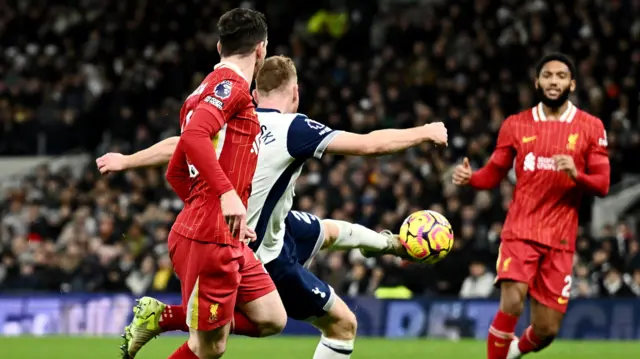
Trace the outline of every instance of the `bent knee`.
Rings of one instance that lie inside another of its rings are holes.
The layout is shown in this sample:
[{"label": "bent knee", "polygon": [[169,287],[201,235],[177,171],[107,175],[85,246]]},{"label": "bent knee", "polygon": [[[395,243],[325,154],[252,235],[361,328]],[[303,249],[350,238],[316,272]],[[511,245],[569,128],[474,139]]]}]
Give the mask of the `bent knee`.
[{"label": "bent knee", "polygon": [[527,284],[516,282],[503,282],[501,285],[500,310],[505,313],[515,316],[520,316],[524,308],[524,304],[528,288]]},{"label": "bent knee", "polygon": [[282,311],[282,313],[278,312],[271,316],[267,322],[262,323],[261,328],[261,336],[268,336],[275,335],[281,333],[284,329],[287,323],[287,317],[286,312]]},{"label": "bent knee", "polygon": [[354,340],[357,332],[357,320],[355,314],[349,309],[342,311],[337,315],[331,316],[330,320],[326,321],[324,328],[320,328],[325,336],[329,338],[343,340]]},{"label": "bent knee", "polygon": [[553,323],[549,322],[541,323],[536,323],[534,320],[531,325],[532,329],[536,336],[546,341],[548,340],[552,340],[558,335],[560,328],[560,323]]}]

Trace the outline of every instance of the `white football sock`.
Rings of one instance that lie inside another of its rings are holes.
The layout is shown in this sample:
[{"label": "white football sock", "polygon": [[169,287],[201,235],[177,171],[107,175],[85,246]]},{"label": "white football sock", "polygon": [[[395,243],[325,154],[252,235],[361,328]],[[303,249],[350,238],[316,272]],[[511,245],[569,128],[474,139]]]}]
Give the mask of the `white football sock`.
[{"label": "white football sock", "polygon": [[344,250],[356,248],[360,248],[368,250],[384,250],[388,248],[387,237],[363,226],[339,220],[324,219],[326,221],[335,224],[339,229],[339,233],[338,237],[330,248],[332,250]]},{"label": "white football sock", "polygon": [[508,359],[520,359],[522,355],[519,350],[518,345],[519,339],[516,337],[514,337],[510,344],[508,353],[507,358]]},{"label": "white football sock", "polygon": [[314,354],[313,359],[349,359],[353,350],[354,346],[354,340],[342,340],[326,338],[325,336],[322,336]]}]

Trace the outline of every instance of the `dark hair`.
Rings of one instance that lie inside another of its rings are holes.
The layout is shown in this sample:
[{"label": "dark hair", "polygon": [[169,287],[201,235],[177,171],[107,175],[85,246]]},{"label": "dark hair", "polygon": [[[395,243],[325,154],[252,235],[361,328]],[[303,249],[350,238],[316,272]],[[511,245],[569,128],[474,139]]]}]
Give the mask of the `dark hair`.
[{"label": "dark hair", "polygon": [[576,70],[573,61],[566,55],[562,53],[552,53],[546,55],[540,60],[536,66],[536,77],[539,77],[542,70],[544,66],[548,63],[552,61],[558,61],[564,63],[568,67],[572,79],[575,79],[575,74]]},{"label": "dark hair", "polygon": [[267,27],[266,20],[263,14],[257,11],[249,9],[237,8],[227,12],[221,16],[217,24],[219,35],[221,56],[244,55],[250,54],[255,48],[258,43],[266,40],[267,36]]}]

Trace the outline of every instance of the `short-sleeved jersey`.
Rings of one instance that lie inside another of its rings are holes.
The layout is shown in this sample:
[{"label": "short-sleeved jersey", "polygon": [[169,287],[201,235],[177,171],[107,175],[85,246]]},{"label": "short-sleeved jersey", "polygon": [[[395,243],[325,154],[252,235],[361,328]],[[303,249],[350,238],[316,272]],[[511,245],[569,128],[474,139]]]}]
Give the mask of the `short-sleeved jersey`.
[{"label": "short-sleeved jersey", "polygon": [[262,109],[257,109],[261,132],[260,139],[260,150],[257,169],[253,178],[252,191],[249,201],[248,212],[248,225],[256,230],[257,240],[249,245],[255,250],[259,259],[264,263],[268,263],[278,257],[282,249],[285,230],[285,219],[293,204],[294,190],[295,183],[300,174],[303,165],[306,160],[314,157],[321,158],[325,150],[331,141],[339,132],[300,114],[281,114],[278,110]]},{"label": "short-sleeved jersey", "polygon": [[[258,158],[260,128],[252,99],[249,93],[249,84],[237,69],[230,65],[220,64],[205,78],[201,84],[185,101],[180,114],[180,124],[182,131],[189,125],[189,121],[194,111],[200,108],[209,111],[218,119],[223,119],[220,130],[211,139],[211,145],[214,149],[221,167],[246,207],[251,190],[251,184]],[[211,193],[211,188],[199,174],[198,169],[187,160],[191,185],[190,194],[171,229],[186,237],[202,241],[229,244],[236,244],[222,215],[220,199]]]},{"label": "short-sleeved jersey", "polygon": [[541,105],[509,117],[501,127],[492,160],[503,167],[514,166],[516,177],[515,189],[502,234],[503,239],[524,239],[534,241],[557,249],[574,251],[578,224],[578,213],[583,191],[566,173],[556,170],[554,155],[571,155],[579,172],[588,172],[588,166],[602,163],[607,157],[607,138],[602,122],[597,118],[579,109],[570,102],[568,108],[558,121],[547,121]]}]

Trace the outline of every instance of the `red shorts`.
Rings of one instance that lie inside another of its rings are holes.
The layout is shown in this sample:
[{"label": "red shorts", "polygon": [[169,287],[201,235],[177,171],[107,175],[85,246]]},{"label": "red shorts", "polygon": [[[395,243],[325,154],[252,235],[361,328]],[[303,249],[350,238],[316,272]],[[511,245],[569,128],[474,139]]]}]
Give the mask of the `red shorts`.
[{"label": "red shorts", "polygon": [[500,246],[498,259],[496,267],[497,275],[496,283],[503,280],[511,280],[528,284],[529,288],[529,295],[540,303],[550,308],[565,313],[568,305],[572,283],[573,253],[556,249],[527,240],[503,240]]},{"label": "red shorts", "polygon": [[214,243],[200,242],[188,239],[172,231],[167,239],[171,258],[175,271],[181,282],[182,304],[187,318],[186,323],[189,328],[204,331],[210,331],[230,323],[233,318],[236,303],[248,303],[276,290],[275,285],[261,263],[250,248],[244,244],[236,247]]}]

